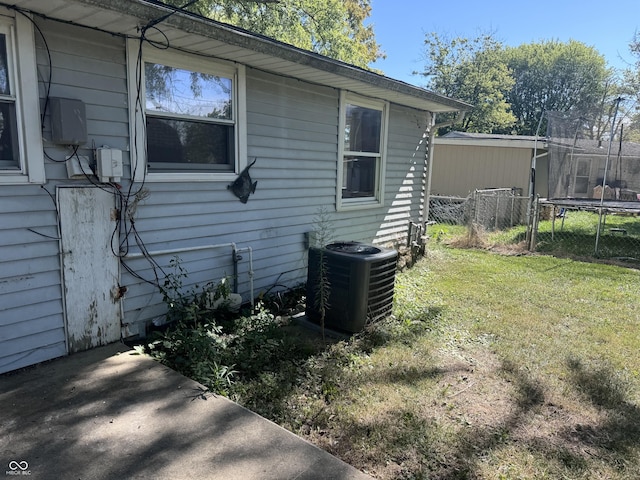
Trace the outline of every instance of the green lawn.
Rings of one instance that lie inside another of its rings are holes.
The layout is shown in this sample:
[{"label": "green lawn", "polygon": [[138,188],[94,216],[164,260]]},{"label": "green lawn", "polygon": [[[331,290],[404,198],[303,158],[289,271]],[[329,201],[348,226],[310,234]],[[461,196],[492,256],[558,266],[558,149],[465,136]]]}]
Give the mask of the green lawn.
[{"label": "green lawn", "polygon": [[[600,230],[597,255],[595,246],[599,218],[597,212],[588,211],[568,210],[564,218],[544,220],[539,222],[535,245],[535,251],[552,255],[607,259],[621,259],[636,266],[640,264],[640,217],[634,215],[610,214],[606,215]],[[451,243],[455,245],[468,244],[475,246],[489,246],[508,247],[516,245],[523,246],[526,235],[526,226],[520,225],[502,230],[487,232],[477,230],[472,232],[475,236],[469,236],[469,227],[462,225],[435,224],[429,226],[428,233],[435,242]]]},{"label": "green lawn", "polygon": [[[276,408],[265,393],[270,384],[256,378],[241,385],[237,399],[377,478],[588,479],[595,478],[640,479],[640,313],[640,273],[634,270],[543,256],[504,256],[473,250],[435,249],[412,270],[399,275],[396,288],[395,316],[348,342],[339,342],[318,354],[299,359],[300,368],[288,385],[285,396],[275,395]],[[264,377],[278,384],[277,368]]]}]

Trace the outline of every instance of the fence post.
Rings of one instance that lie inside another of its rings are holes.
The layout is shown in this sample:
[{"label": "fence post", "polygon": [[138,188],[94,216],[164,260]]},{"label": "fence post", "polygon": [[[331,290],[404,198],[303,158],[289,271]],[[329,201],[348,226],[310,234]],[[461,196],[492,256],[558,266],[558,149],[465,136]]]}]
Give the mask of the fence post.
[{"label": "fence post", "polygon": [[477,190],[475,190],[472,197],[471,202],[470,220],[470,224],[469,227],[472,228],[473,224],[478,222],[477,221],[477,194],[478,194]]},{"label": "fence post", "polygon": [[510,226],[510,228],[514,226],[514,220],[515,200],[515,196],[512,196],[511,199],[510,221],[510,223],[509,228]]},{"label": "fence post", "polygon": [[533,206],[533,222],[531,236],[530,240],[529,249],[531,252],[535,252],[536,248],[537,237],[537,233],[539,220],[539,202],[540,196],[537,194],[535,202]]}]

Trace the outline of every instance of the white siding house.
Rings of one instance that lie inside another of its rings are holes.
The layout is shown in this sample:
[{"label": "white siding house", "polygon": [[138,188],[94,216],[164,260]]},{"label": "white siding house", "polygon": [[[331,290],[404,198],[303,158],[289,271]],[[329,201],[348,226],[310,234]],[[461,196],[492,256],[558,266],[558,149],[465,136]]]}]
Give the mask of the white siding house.
[{"label": "white siding house", "polygon": [[[173,257],[178,255],[192,285],[234,276],[244,301],[270,289],[294,286],[306,279],[307,233],[317,229],[316,218],[321,208],[328,213],[335,229],[334,238],[395,245],[405,242],[410,222],[423,223],[424,179],[429,132],[437,113],[468,109],[468,105],[407,84],[231,27],[145,0],[0,0],[0,289],[0,373],[136,335],[143,335],[149,322],[163,314],[164,308],[158,289]],[[248,172],[256,187],[243,202],[228,188],[250,164]],[[188,78],[191,84],[182,89],[177,83]]]}]

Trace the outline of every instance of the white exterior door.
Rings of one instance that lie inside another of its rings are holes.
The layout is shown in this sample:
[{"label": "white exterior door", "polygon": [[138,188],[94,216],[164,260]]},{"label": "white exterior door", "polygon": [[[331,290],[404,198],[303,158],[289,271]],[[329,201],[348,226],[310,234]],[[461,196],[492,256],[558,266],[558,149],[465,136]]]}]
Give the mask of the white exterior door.
[{"label": "white exterior door", "polygon": [[60,217],[66,321],[69,353],[76,352],[111,343],[120,339],[121,331],[121,314],[119,288],[119,262],[112,249],[111,242],[117,243],[117,235],[113,234],[116,226],[115,219],[114,194],[96,187],[65,188],[61,187],[57,190],[58,208]]}]

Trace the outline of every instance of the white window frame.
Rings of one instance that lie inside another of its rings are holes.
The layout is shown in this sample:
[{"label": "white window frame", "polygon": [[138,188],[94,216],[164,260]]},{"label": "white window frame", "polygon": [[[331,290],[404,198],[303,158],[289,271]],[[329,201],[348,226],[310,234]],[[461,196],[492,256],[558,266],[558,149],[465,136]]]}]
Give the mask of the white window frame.
[{"label": "white window frame", "polygon": [[[389,117],[389,102],[360,96],[346,91],[340,91],[338,158],[336,197],[336,207],[338,211],[374,208],[381,207],[384,203],[385,179],[387,150],[387,141]],[[380,149],[378,154],[347,151],[345,147],[346,110],[349,104],[381,111],[382,115],[380,137]],[[370,197],[352,198],[342,198],[342,192],[344,177],[344,157],[353,155],[368,156],[378,159],[376,166],[376,174],[374,195]]]},{"label": "white window frame", "polygon": [[138,39],[127,39],[128,93],[129,97],[131,168],[133,180],[137,182],[147,181],[156,182],[166,182],[185,181],[192,182],[233,181],[247,165],[246,112],[246,74],[244,66],[170,50],[159,50],[143,43],[142,62],[151,62],[203,73],[224,76],[233,80],[233,104],[235,120],[234,130],[235,134],[235,157],[232,171],[218,172],[187,171],[183,172],[148,172],[145,112],[139,110],[145,106],[145,94],[144,65],[142,65],[142,76],[138,92],[138,77],[137,66],[140,44]]},{"label": "white window frame", "polygon": [[34,29],[31,20],[20,14],[14,14],[4,9],[0,9],[0,32],[6,34],[7,46],[7,59],[12,91],[10,96],[15,100],[19,158],[18,169],[0,169],[0,185],[29,184],[43,184],[46,180],[45,173],[39,102]]}]

